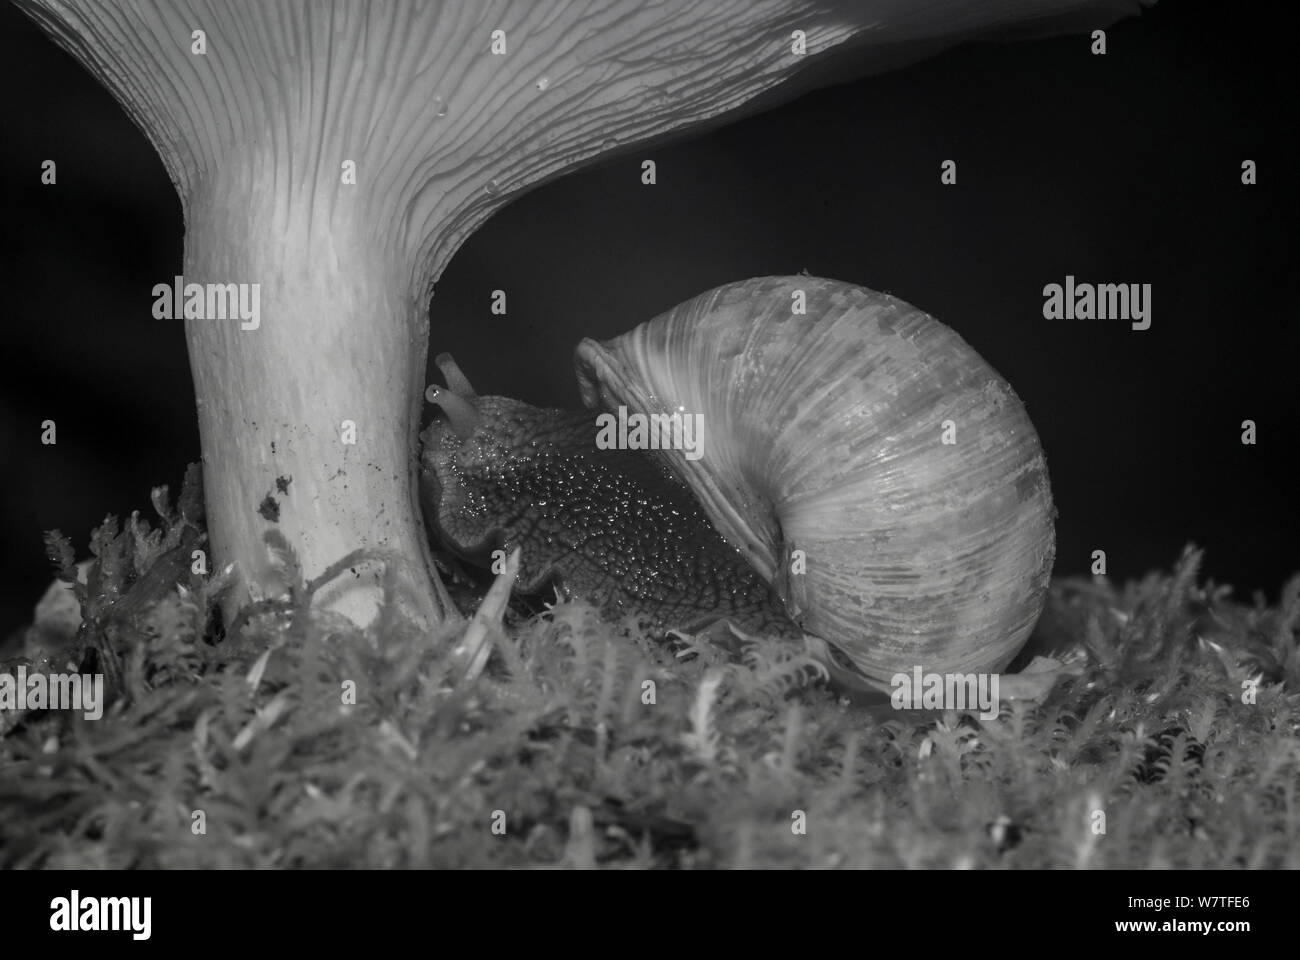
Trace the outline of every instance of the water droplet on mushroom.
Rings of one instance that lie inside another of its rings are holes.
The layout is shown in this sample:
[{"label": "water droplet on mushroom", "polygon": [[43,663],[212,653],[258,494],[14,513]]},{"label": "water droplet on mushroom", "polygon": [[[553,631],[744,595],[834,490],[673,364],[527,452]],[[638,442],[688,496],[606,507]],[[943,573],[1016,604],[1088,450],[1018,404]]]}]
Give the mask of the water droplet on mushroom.
[{"label": "water droplet on mushroom", "polygon": [[439,96],[435,96],[431,102],[431,106],[435,116],[440,118],[446,116],[447,112],[446,104],[443,98]]},{"label": "water droplet on mushroom", "polygon": [[496,195],[500,189],[500,183],[495,179],[490,179],[484,187],[486,193],[489,195]]},{"label": "water droplet on mushroom", "polygon": [[539,91],[545,91],[548,87],[550,82],[548,77],[542,76],[536,82],[536,86]]}]

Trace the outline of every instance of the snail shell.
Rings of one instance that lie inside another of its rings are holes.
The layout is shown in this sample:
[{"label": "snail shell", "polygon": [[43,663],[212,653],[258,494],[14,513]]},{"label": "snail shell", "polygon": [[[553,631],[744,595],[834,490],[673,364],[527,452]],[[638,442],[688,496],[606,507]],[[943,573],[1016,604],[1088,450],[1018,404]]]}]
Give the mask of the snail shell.
[{"label": "snail shell", "polygon": [[[582,340],[575,359],[585,405],[645,414],[701,413],[705,431],[701,457],[691,461],[682,450],[656,451],[693,492],[718,531],[779,594],[796,623],[842,652],[862,674],[881,682],[917,666],[932,672],[998,671],[1006,666],[1024,644],[1044,605],[1054,554],[1053,508],[1046,462],[1033,426],[1013,389],[953,330],[897,298],[837,281],[801,276],[752,278],[711,290],[610,341]],[[806,313],[794,313],[799,290],[806,300]]]}]

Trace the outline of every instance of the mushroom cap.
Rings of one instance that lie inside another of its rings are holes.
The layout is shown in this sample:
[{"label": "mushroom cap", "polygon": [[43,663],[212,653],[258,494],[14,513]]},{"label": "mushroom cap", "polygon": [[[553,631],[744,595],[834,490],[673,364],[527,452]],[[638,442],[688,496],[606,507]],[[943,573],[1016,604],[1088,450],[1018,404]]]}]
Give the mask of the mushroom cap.
[{"label": "mushroom cap", "polygon": [[[265,3],[225,3],[208,0],[17,0],[20,7],[110,89],[158,150],[190,216],[191,200],[204,182],[220,177],[225,191],[247,190],[275,207],[287,230],[299,219],[353,220],[407,260],[419,289],[431,284],[462,240],[510,195],[619,147],[710,121],[747,105],[765,106],[825,82],[898,66],[971,37],[1099,26],[1141,8],[1141,0],[945,0],[670,0],[650,5],[637,0],[538,0],[493,4],[279,0]],[[345,159],[357,164],[356,188],[340,184],[339,165]],[[795,30],[806,38],[806,55],[793,52]],[[493,52],[494,31],[502,31],[504,46]],[[196,31],[203,31],[204,53],[197,52]]]}]

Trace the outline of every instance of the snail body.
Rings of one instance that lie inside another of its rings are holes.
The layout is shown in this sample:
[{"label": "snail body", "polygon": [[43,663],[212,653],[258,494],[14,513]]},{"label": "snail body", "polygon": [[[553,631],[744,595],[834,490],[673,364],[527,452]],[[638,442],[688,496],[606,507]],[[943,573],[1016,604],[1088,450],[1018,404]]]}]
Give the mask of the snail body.
[{"label": "snail body", "polygon": [[516,591],[538,595],[551,588],[592,601],[608,619],[632,612],[648,630],[694,632],[725,618],[748,632],[799,636],[778,597],[736,549],[725,542],[687,488],[653,457],[639,450],[602,449],[594,443],[595,427],[591,412],[541,409],[504,397],[473,398],[481,422],[463,437],[451,426],[434,424],[425,434],[421,491],[437,538],[461,558],[486,567],[495,550],[507,554],[517,545],[522,547]]},{"label": "snail body", "polygon": [[699,414],[705,429],[701,449],[600,450],[594,413],[542,410],[503,397],[475,397],[450,360],[440,362],[450,386],[432,398],[446,413],[423,433],[422,496],[434,536],[459,555],[482,563],[493,549],[523,548],[518,589],[528,592],[549,583],[594,601],[607,615],[633,611],[657,628],[691,631],[728,621],[745,633],[816,638],[832,672],[883,685],[898,671],[985,672],[1005,668],[1027,639],[1045,600],[1054,552],[1053,510],[1045,459],[1025,409],[1009,385],[952,330],[899,299],[838,281],[791,276],[757,278],[717,287],[605,343],[584,339],[575,351],[579,384],[586,407],[667,417]]}]

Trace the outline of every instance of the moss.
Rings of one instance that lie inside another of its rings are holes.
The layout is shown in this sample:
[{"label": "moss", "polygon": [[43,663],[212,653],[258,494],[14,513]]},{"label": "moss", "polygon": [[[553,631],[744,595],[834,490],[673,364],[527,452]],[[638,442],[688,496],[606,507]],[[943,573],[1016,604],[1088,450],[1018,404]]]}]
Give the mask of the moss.
[{"label": "moss", "polygon": [[[1010,702],[993,721],[958,713],[868,712],[845,703],[812,681],[818,671],[804,656],[778,643],[759,643],[742,665],[724,662],[705,647],[682,659],[625,624],[605,624],[582,602],[560,602],[538,616],[512,609],[485,671],[467,671],[456,646],[462,627],[425,637],[402,615],[393,577],[383,615],[367,630],[312,608],[311,596],[324,580],[304,584],[290,546],[272,535],[267,545],[285,573],[286,597],[261,603],[223,636],[214,609],[229,577],[157,565],[191,546],[196,525],[163,500],[157,529],[135,516],[123,526],[110,518],[92,538],[97,558],[79,598],[88,622],[69,650],[26,652],[33,670],[97,656],[116,658],[118,695],[99,721],[68,711],[11,718],[0,746],[0,863],[7,867],[491,867],[495,866],[858,867],[1298,867],[1300,852],[1293,843],[1300,761],[1295,690],[1299,681],[1300,576],[1286,584],[1279,606],[1245,605],[1198,576],[1199,553],[1189,550],[1172,569],[1120,587],[1098,580],[1058,580],[1032,646],[1081,667],[1039,703]],[[51,554],[64,577],[75,575],[67,541],[52,535]]]}]

